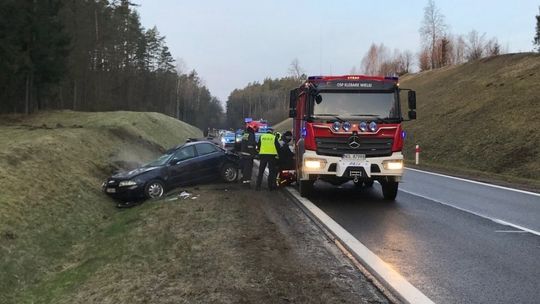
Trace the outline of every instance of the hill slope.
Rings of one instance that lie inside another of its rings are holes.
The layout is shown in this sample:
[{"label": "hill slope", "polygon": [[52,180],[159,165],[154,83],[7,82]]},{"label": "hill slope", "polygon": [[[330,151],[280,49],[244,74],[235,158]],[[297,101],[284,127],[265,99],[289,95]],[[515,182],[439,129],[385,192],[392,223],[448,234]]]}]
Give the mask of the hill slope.
[{"label": "hill slope", "polygon": [[407,146],[408,156],[413,158],[413,145],[417,143],[421,145],[424,163],[447,168],[460,168],[540,181],[540,94],[540,54],[508,54],[484,59],[466,64],[411,75],[402,79],[400,86],[417,90],[418,104],[418,120],[405,124],[409,135]]},{"label": "hill slope", "polygon": [[69,252],[77,251],[77,244],[105,225],[109,224],[116,211],[111,201],[99,191],[101,182],[125,160],[139,162],[148,161],[164,149],[183,142],[189,137],[201,136],[201,130],[167,116],[156,113],[118,112],[90,113],[64,111],[41,113],[27,117],[21,116],[0,116],[0,180],[2,187],[0,194],[0,297],[0,303],[12,303],[14,295],[23,291],[53,272],[70,266],[62,263]]}]

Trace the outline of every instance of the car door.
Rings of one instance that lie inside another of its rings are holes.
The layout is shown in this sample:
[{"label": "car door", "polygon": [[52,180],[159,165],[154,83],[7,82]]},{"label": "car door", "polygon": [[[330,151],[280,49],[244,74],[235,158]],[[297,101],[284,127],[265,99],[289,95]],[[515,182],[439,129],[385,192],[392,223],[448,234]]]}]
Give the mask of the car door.
[{"label": "car door", "polygon": [[197,158],[200,165],[200,171],[201,177],[205,180],[210,180],[218,178],[220,174],[221,165],[223,157],[222,157],[224,152],[213,144],[209,143],[200,143],[195,145],[198,156]]},{"label": "car door", "polygon": [[197,154],[194,146],[190,145],[179,149],[172,157],[168,167],[169,183],[169,187],[176,187],[198,181],[199,171],[198,163],[196,158]]}]

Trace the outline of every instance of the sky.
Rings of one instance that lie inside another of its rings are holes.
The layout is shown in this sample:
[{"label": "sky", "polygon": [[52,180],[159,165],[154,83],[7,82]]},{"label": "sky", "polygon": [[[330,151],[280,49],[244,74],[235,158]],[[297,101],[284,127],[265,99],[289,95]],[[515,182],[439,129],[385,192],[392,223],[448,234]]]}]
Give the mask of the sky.
[{"label": "sky", "polygon": [[[307,75],[333,75],[348,74],[354,66],[359,66],[362,58],[372,43],[382,43],[390,49],[410,50],[416,53],[420,48],[419,30],[427,0],[400,1],[396,0],[379,1],[343,0],[310,1],[306,0],[190,0],[131,0],[141,6],[137,7],[144,28],[157,27],[160,33],[166,37],[166,42],[175,58],[181,58],[188,70],[195,69],[213,94],[224,103],[235,88],[242,88],[251,82],[286,76],[291,63],[296,57]],[[532,51],[536,16],[539,12],[540,0],[460,0],[448,1],[436,0],[435,4],[444,16],[451,34],[466,34],[474,29],[490,38],[495,36],[501,45],[511,52]]]}]

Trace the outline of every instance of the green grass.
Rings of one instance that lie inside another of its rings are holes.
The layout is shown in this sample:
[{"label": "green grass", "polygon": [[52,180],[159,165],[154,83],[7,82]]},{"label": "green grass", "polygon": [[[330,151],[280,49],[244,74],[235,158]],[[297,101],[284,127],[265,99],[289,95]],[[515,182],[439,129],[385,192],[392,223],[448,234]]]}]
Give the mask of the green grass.
[{"label": "green grass", "polygon": [[[100,229],[109,225],[116,213],[113,202],[100,192],[100,184],[118,165],[119,160],[142,162],[148,161],[167,148],[184,142],[187,137],[201,137],[200,130],[169,117],[155,113],[115,112],[99,113],[85,113],[65,111],[39,113],[29,116],[0,116],[0,182],[3,186],[0,196],[0,293],[0,303],[18,303],[25,299],[26,292],[52,274],[63,271],[66,267],[66,257],[78,251],[78,246]],[[84,270],[71,273],[67,271],[66,278],[58,277],[57,286],[71,281],[70,276],[84,276]],[[91,269],[98,260],[84,266]],[[48,302],[46,297],[36,302]]]},{"label": "green grass", "polygon": [[540,177],[540,100],[540,54],[509,54],[484,59],[466,64],[434,70],[408,76],[402,79],[400,86],[417,90],[418,120],[404,124],[408,134],[405,151],[406,158],[410,160],[414,157],[414,145],[419,144],[422,149],[422,159],[429,166],[455,171],[467,172],[474,177],[479,172],[491,174],[496,179],[510,180],[531,185],[539,185]]}]

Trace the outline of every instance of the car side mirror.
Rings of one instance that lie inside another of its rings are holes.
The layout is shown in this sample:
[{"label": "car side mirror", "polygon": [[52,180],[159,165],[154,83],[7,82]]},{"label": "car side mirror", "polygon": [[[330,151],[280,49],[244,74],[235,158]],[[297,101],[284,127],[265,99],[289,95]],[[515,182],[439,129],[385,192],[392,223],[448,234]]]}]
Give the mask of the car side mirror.
[{"label": "car side mirror", "polygon": [[409,120],[415,120],[417,118],[416,111],[414,110],[409,110],[408,114]]},{"label": "car side mirror", "polygon": [[174,166],[178,164],[181,160],[177,159],[172,159],[169,163],[170,166]]},{"label": "car side mirror", "polygon": [[322,101],[322,97],[321,95],[317,95],[316,94],[315,99],[316,104],[320,104]]},{"label": "car side mirror", "polygon": [[408,92],[408,105],[410,110],[416,110],[416,92],[412,90],[411,90],[409,91]]}]

